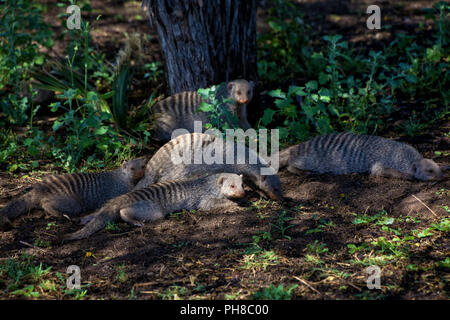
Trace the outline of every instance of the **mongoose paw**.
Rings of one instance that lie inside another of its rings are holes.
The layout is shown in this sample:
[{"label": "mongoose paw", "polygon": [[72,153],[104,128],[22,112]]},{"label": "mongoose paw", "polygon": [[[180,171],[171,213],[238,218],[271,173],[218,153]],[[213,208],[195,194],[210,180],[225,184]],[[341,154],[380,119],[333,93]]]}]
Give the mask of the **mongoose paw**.
[{"label": "mongoose paw", "polygon": [[79,220],[79,224],[84,225],[91,221],[94,217],[94,215],[88,215],[83,217]]},{"label": "mongoose paw", "polygon": [[146,225],[142,222],[138,221],[130,221],[129,223],[136,227],[143,227]]}]

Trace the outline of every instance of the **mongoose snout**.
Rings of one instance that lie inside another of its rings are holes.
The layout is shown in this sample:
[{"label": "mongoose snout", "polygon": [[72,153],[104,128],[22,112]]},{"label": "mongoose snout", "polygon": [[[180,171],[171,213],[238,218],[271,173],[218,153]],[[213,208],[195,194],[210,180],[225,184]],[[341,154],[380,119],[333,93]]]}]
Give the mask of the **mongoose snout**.
[{"label": "mongoose snout", "polygon": [[219,177],[218,182],[219,186],[221,186],[221,190],[224,196],[231,199],[237,199],[245,197],[245,192],[242,181],[243,175],[239,175],[240,179],[227,179],[227,176],[223,176]]},{"label": "mongoose snout", "polygon": [[149,159],[150,158],[144,157],[142,161],[135,161],[125,162],[122,164],[122,168],[124,171],[127,170],[127,166],[134,184],[136,184],[140,179],[144,177],[146,165]]},{"label": "mongoose snout", "polygon": [[413,168],[415,172],[414,175],[415,178],[422,181],[435,180],[440,180],[444,178],[445,176],[443,171],[433,160],[427,159],[421,159],[421,160],[414,163]]}]

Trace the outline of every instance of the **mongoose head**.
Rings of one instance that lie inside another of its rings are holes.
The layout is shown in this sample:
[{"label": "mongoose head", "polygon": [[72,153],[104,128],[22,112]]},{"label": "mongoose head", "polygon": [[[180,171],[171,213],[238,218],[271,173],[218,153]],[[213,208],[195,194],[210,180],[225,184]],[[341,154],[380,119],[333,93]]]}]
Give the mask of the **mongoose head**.
[{"label": "mongoose head", "polygon": [[227,84],[227,88],[229,96],[232,100],[239,104],[246,104],[251,100],[253,96],[253,92],[254,84],[252,81],[248,82],[247,80],[243,79],[240,79],[231,81]]},{"label": "mongoose head", "polygon": [[227,198],[233,199],[234,198],[243,198],[245,195],[243,184],[243,176],[235,174],[222,174],[217,178],[217,183],[221,190],[221,193]]},{"label": "mongoose head", "polygon": [[129,177],[131,178],[133,184],[135,184],[143,177],[144,177],[146,165],[148,161],[148,157],[140,157],[142,158],[138,158],[123,162],[121,168],[123,173],[124,173]]},{"label": "mongoose head", "polygon": [[270,198],[270,199],[278,201],[283,201],[283,195],[282,191],[281,184],[279,177],[276,173],[271,175],[263,175],[259,176],[257,182],[257,186],[267,194]]},{"label": "mongoose head", "polygon": [[422,159],[418,161],[417,161],[413,164],[414,176],[416,179],[424,181],[431,180],[439,179],[443,177],[443,172],[439,166],[439,165],[434,162],[433,160],[429,159]]}]

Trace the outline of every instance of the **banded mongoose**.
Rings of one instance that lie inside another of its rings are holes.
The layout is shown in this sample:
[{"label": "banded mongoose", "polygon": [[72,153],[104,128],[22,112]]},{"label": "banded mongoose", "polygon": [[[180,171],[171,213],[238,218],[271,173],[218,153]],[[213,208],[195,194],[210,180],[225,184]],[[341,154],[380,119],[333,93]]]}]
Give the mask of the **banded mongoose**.
[{"label": "banded mongoose", "polygon": [[98,209],[108,200],[116,197],[130,191],[143,176],[148,158],[143,157],[124,162],[121,167],[112,171],[96,173],[78,173],[63,175],[52,175],[45,178],[40,182],[33,186],[31,191],[24,195],[10,202],[4,207],[0,209],[0,227],[5,228],[10,226],[10,219],[15,218],[24,213],[32,209],[40,207],[52,215],[64,215],[73,216],[84,212]]},{"label": "banded mongoose", "polygon": [[[210,134],[202,133],[191,133],[179,136],[173,139],[161,147],[148,162],[144,178],[138,183],[135,189],[149,186],[152,184],[160,181],[182,179],[190,176],[223,172],[243,174],[245,179],[266,193],[271,199],[281,201],[283,200],[283,196],[280,179],[273,168],[269,166],[267,162],[256,154],[254,151],[239,143],[234,143],[230,144],[225,140],[220,137]],[[240,156],[246,157],[243,160]]]},{"label": "banded mongoose", "polygon": [[408,179],[429,180],[442,178],[443,173],[440,167],[432,160],[423,158],[417,150],[406,144],[391,140],[382,137],[349,133],[333,133],[313,138],[306,142],[292,146],[280,152],[279,161],[280,168],[287,166],[289,171],[296,173],[298,169],[312,171],[319,174],[326,173],[343,174],[368,172],[372,175]]},{"label": "banded mongoose", "polygon": [[102,229],[106,226],[108,222],[114,221],[120,218],[126,222],[136,226],[143,226],[145,221],[152,221],[163,218],[169,213],[184,210],[203,210],[214,211],[229,208],[237,205],[231,199],[243,198],[245,194],[242,177],[235,174],[223,173],[190,180],[183,180],[162,182],[154,184],[152,186],[132,191],[109,201],[99,210],[92,214],[82,218],[81,223],[85,225],[82,229],[66,236],[63,240],[76,240],[85,238]]},{"label": "banded mongoose", "polygon": [[[169,141],[172,137],[172,132],[176,129],[182,128],[188,130],[188,132],[194,132],[194,121],[201,121],[203,126],[210,122],[210,112],[203,112],[197,111],[203,100],[201,96],[196,92],[185,91],[169,97],[155,104],[152,111],[155,116],[154,128],[155,138],[161,141]],[[250,128],[247,118],[247,104],[252,100],[254,83],[243,79],[238,79],[219,86],[216,95],[219,101],[230,98],[232,102],[227,103],[228,110],[239,119],[238,126],[244,130]],[[225,118],[224,121],[228,122]]]}]

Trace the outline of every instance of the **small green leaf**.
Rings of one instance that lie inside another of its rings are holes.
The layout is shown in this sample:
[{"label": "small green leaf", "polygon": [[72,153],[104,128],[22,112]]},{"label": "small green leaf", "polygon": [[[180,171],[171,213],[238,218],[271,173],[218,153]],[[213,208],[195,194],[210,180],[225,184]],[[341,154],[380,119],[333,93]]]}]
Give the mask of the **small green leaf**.
[{"label": "small green leaf", "polygon": [[268,95],[272,97],[284,99],[286,98],[286,94],[285,93],[280,90],[282,89],[277,89],[275,90],[270,91],[269,90]]},{"label": "small green leaf", "polygon": [[273,118],[273,117],[275,114],[277,112],[269,108],[264,110],[264,114],[262,118],[261,119],[262,124],[265,126],[271,122],[272,122]]}]

